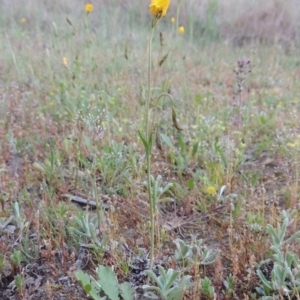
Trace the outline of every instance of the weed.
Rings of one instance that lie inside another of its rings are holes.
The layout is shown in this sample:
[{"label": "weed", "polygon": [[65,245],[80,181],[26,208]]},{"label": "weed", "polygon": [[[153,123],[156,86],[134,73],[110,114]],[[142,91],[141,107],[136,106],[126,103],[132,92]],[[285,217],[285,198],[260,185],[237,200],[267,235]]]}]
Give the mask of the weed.
[{"label": "weed", "polygon": [[134,291],[128,282],[123,282],[120,286],[117,280],[116,276],[112,268],[108,267],[100,266],[96,270],[97,276],[97,280],[80,270],[75,272],[76,277],[83,287],[86,293],[94,299],[94,300],[107,299],[106,297],[102,297],[98,295],[106,295],[109,299],[114,300],[118,300],[120,294],[124,300],[133,300]]},{"label": "weed", "polygon": [[175,253],[175,259],[181,262],[186,266],[188,265],[191,266],[195,265],[197,261],[200,265],[208,265],[214,263],[217,253],[212,250],[207,248],[201,239],[197,240],[197,239],[193,234],[191,237],[192,239],[191,244],[187,244],[182,240],[180,239],[176,239],[175,242],[177,249]]},{"label": "weed", "polygon": [[206,278],[201,279],[200,283],[201,287],[201,291],[203,295],[204,295],[209,299],[215,299],[216,295],[214,288],[213,288],[211,280],[209,278],[205,277]]},{"label": "weed", "polygon": [[[291,216],[289,212],[283,211],[282,215],[283,217],[283,223],[277,226],[277,231],[272,225],[268,224],[266,228],[272,242],[270,249],[272,250],[273,254],[271,258],[260,262],[257,267],[257,274],[262,283],[262,286],[258,287],[257,290],[259,294],[264,295],[263,299],[271,299],[271,295],[277,294],[281,297],[288,296],[292,297],[295,296],[299,298],[300,283],[299,270],[300,260],[296,253],[287,249],[295,241],[299,243],[300,232],[298,231],[285,240],[288,225],[289,225]],[[268,279],[261,269],[262,265],[270,264],[271,262],[273,266],[271,272],[271,274],[267,275]]]},{"label": "weed", "polygon": [[14,282],[17,290],[20,296],[23,297],[24,297],[25,288],[25,284],[24,279],[22,276],[23,275],[17,274],[14,278]]},{"label": "weed", "polygon": [[102,221],[98,221],[98,217],[96,216],[90,218],[88,213],[79,213],[75,218],[76,224],[77,222],[78,230],[74,227],[69,227],[70,232],[78,236],[78,237],[81,241],[87,247],[96,249],[101,252],[105,252],[105,247],[108,241],[108,237],[104,236],[100,239],[98,237],[100,233],[98,228],[97,230],[98,225],[99,224],[97,223]]},{"label": "weed", "polygon": [[14,250],[11,255],[10,257],[12,264],[16,270],[20,270],[21,269],[22,255],[20,250]]},{"label": "weed", "polygon": [[[157,284],[157,286],[145,285],[142,287],[147,291],[146,296],[152,299],[160,299],[156,294],[161,295],[161,298],[166,300],[177,299],[181,299],[185,293],[192,285],[190,281],[191,277],[192,276],[186,275],[180,278],[180,271],[175,271],[172,269],[170,269],[166,272],[162,266],[158,266],[160,276],[158,276],[151,270],[146,271],[147,275],[151,278],[151,280]],[[154,293],[151,291],[155,291],[156,293]]]}]

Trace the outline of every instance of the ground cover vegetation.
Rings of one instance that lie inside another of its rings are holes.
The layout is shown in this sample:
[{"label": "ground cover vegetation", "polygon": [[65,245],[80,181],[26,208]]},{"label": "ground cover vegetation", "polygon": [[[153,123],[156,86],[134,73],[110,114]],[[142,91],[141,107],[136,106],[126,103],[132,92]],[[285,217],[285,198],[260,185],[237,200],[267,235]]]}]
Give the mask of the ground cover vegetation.
[{"label": "ground cover vegetation", "polygon": [[74,0],[51,0],[25,2],[2,0],[0,6],[0,299],[167,299],[300,299],[299,155],[300,145],[299,110],[300,73],[299,68],[300,8],[297,0],[235,1],[202,0],[96,1],[90,3]]}]

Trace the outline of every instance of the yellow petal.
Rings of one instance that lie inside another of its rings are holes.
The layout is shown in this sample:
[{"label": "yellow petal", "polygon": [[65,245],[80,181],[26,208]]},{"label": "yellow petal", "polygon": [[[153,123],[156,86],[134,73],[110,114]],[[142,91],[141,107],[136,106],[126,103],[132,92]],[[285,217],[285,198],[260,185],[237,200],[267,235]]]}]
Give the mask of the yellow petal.
[{"label": "yellow petal", "polygon": [[85,10],[88,14],[89,13],[93,11],[93,5],[91,3],[87,3],[85,6]]},{"label": "yellow petal", "polygon": [[170,4],[170,0],[152,0],[150,6],[149,6],[151,14],[157,16],[158,14],[161,18],[161,16],[165,16],[167,11]]}]

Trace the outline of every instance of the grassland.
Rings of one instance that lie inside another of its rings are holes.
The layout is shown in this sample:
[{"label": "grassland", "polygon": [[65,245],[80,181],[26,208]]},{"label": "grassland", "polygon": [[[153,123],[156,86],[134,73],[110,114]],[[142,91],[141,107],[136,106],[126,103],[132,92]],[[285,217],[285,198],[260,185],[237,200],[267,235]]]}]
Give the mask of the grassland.
[{"label": "grassland", "polygon": [[[151,24],[147,1],[139,4],[128,1],[102,1],[94,4],[93,12],[86,14],[83,1],[26,1],[21,7],[19,1],[1,0],[0,6],[0,105],[0,299],[89,299],[74,273],[80,269],[95,278],[97,266],[113,267],[119,283],[130,282],[135,289],[135,299],[148,299],[143,294],[142,285],[155,283],[147,277],[150,242],[149,205],[146,182],[145,151],[137,133],[145,128],[145,105],[147,90],[147,48]],[[182,131],[178,133],[173,126],[169,104],[166,100],[156,109],[159,136],[163,145],[154,145],[151,169],[160,198],[155,216],[156,230],[154,270],[158,274],[158,264],[166,270],[178,270],[179,277],[188,276],[193,286],[185,288],[182,299],[300,299],[299,197],[300,130],[299,125],[300,58],[299,54],[300,10],[297,1],[241,1],[237,4],[232,1],[182,1],[178,22],[169,21],[177,15],[177,1],[173,1],[166,17],[160,20],[155,33],[153,47],[151,94],[153,99],[166,92],[171,94]],[[185,34],[178,34],[176,24],[185,26]]]}]

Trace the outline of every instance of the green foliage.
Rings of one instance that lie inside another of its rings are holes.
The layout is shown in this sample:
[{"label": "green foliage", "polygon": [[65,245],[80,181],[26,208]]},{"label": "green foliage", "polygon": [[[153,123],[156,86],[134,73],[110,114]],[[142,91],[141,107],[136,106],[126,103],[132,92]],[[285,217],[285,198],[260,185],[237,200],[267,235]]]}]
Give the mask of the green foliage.
[{"label": "green foliage", "polygon": [[11,216],[7,218],[0,218],[0,231],[3,231],[7,226],[13,219],[15,217]]},{"label": "green foliage", "polygon": [[12,264],[16,267],[19,268],[21,265],[22,259],[22,255],[20,250],[14,250],[11,255],[10,257],[11,259]]},{"label": "green foliage", "polygon": [[152,154],[153,142],[153,134],[150,134],[148,142],[146,138],[141,131],[138,130],[138,134],[142,142],[145,149],[146,155],[150,155]]},{"label": "green foliage", "polygon": [[98,226],[99,222],[98,217],[96,216],[90,218],[88,213],[82,213],[76,216],[75,215],[75,220],[79,229],[70,226],[68,228],[70,232],[78,236],[82,241],[82,242],[87,243],[86,246],[90,248],[98,249],[99,251],[103,252],[105,251],[105,247],[108,241],[108,237],[103,235],[102,239],[99,239],[99,234],[100,234]]},{"label": "green foliage", "polygon": [[170,138],[166,135],[161,133],[162,139],[172,150],[168,154],[172,160],[173,162],[174,168],[176,171],[179,177],[182,178],[182,175],[184,171],[188,168],[190,161],[190,155],[189,150],[184,140],[184,136],[181,132],[177,132],[177,147],[174,146]]},{"label": "green foliage", "polygon": [[30,236],[31,232],[29,231],[28,230],[24,236],[23,234],[22,240],[21,249],[24,261],[29,262],[36,260],[39,256],[39,248],[37,244],[35,242]]},{"label": "green foliage", "polygon": [[111,141],[110,145],[104,146],[100,154],[95,158],[95,162],[94,167],[100,172],[101,176],[101,186],[104,192],[108,194],[122,193],[125,189],[130,183],[132,169],[128,161],[129,156],[133,155],[130,151],[130,147],[125,147],[124,142],[118,143],[114,141]]},{"label": "green foliage", "polygon": [[163,300],[180,300],[188,289],[193,285],[190,281],[191,277],[192,276],[186,275],[180,278],[181,272],[170,269],[166,272],[162,266],[158,266],[159,271],[160,275],[158,276],[151,270],[147,270],[146,273],[150,278],[153,282],[157,284],[157,286],[147,285],[142,286],[147,291],[144,295],[151,299],[161,299],[157,295],[158,293]]},{"label": "green foliage", "polygon": [[[266,228],[271,239],[272,243],[270,249],[272,250],[273,254],[271,258],[260,262],[257,266],[257,275],[261,281],[262,285],[256,289],[260,295],[264,295],[263,300],[271,299],[269,296],[275,293],[281,296],[287,295],[292,296],[297,295],[299,298],[300,286],[300,271],[299,273],[300,260],[296,253],[287,249],[291,243],[295,242],[300,243],[300,231],[298,231],[289,238],[285,239],[287,228],[290,222],[290,214],[286,211],[282,211],[283,223],[278,225],[276,230],[272,225],[268,224]],[[260,268],[264,265],[272,263],[273,267],[269,279],[264,275]]]},{"label": "green foliage", "polygon": [[167,183],[163,188],[162,183],[162,176],[160,175],[159,174],[155,180],[151,174],[151,194],[153,198],[155,205],[159,203],[173,202],[173,198],[167,197],[166,196],[162,198],[166,193],[171,192],[170,190],[173,186],[173,184],[171,183]]},{"label": "green foliage", "polygon": [[48,156],[43,163],[39,163],[35,162],[33,166],[35,169],[44,175],[51,189],[53,182],[53,180],[58,177],[58,173],[60,172],[62,164],[61,157],[59,151],[58,151],[51,146],[49,155]]},{"label": "green foliage", "polygon": [[175,149],[175,147],[172,142],[170,138],[170,137],[163,133],[159,133],[159,134],[161,138],[167,146],[173,149]]},{"label": "green foliage", "polygon": [[130,300],[134,299],[134,290],[129,282],[123,282],[123,283],[119,285],[120,295],[122,296],[123,300]]},{"label": "green foliage", "polygon": [[75,271],[75,276],[82,286],[87,294],[95,300],[119,300],[120,294],[124,300],[134,300],[134,290],[128,282],[125,282],[119,285],[115,274],[112,268],[108,267],[100,266],[96,269],[97,279],[95,279],[91,276],[85,273],[81,270]]},{"label": "green foliage", "polygon": [[229,297],[231,297],[233,293],[235,287],[235,283],[234,278],[231,274],[223,281],[223,283],[226,289],[225,291],[225,295]]},{"label": "green foliage", "polygon": [[201,278],[200,284],[201,288],[201,292],[209,299],[215,299],[216,295],[214,288],[210,279],[206,277],[202,279]]},{"label": "green foliage", "polygon": [[193,264],[197,263],[201,265],[205,265],[214,264],[217,253],[210,249],[204,244],[202,239],[197,240],[196,236],[193,235],[191,236],[192,240],[190,244],[188,244],[184,241],[180,239],[176,239],[175,242],[177,249],[175,252],[175,259],[180,262],[181,262],[186,266],[195,265]]},{"label": "green foliage", "polygon": [[20,295],[23,295],[24,293],[25,288],[25,284],[23,276],[19,274],[17,274],[14,278],[14,282],[18,292],[19,292]]},{"label": "green foliage", "polygon": [[107,295],[109,299],[114,300],[118,300],[119,291],[118,290],[118,282],[114,273],[112,269],[108,267],[100,266],[96,269],[98,276],[98,282],[102,288],[104,293]]},{"label": "green foliage", "polygon": [[279,251],[283,246],[288,245],[294,241],[300,242],[300,230],[295,233],[290,237],[286,239],[285,239],[287,228],[289,224],[290,220],[290,213],[287,211],[283,211],[282,213],[283,219],[283,223],[280,225],[279,223],[276,231],[275,229],[272,225],[268,224],[266,228],[271,238],[272,242],[271,250],[275,251]]},{"label": "green foliage", "polygon": [[17,226],[20,230],[21,234],[22,233],[24,228],[26,219],[22,216],[19,203],[17,202],[16,201],[13,205],[14,220]]},{"label": "green foliage", "polygon": [[106,300],[106,297],[102,297],[98,296],[98,292],[99,294],[101,290],[101,288],[93,278],[89,275],[85,273],[81,270],[79,270],[75,272],[75,276],[76,278],[80,283],[86,293],[95,300]]},{"label": "green foliage", "polygon": [[0,272],[1,274],[4,269],[5,265],[5,256],[2,254],[0,254]]}]

